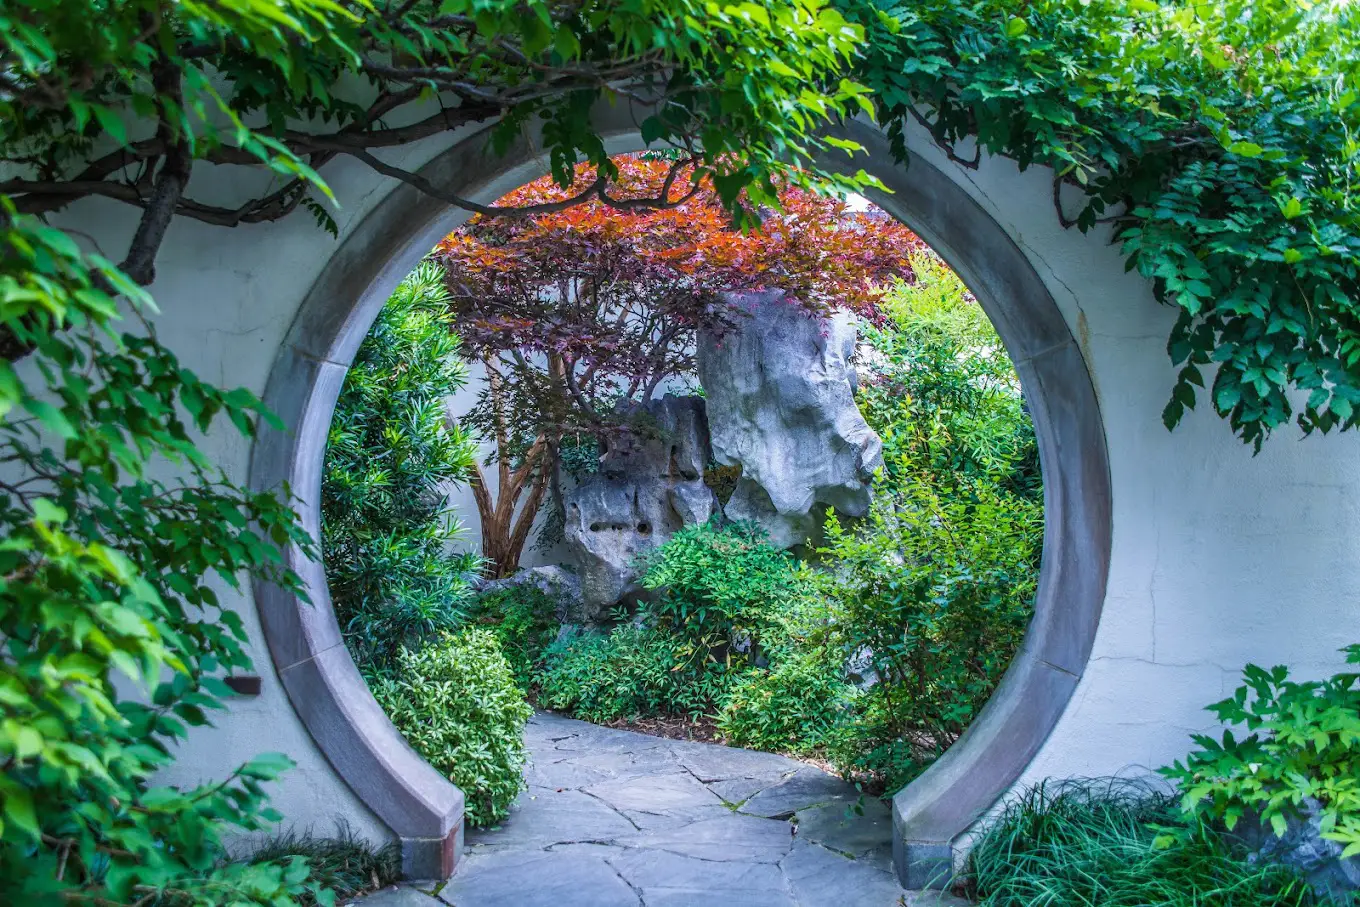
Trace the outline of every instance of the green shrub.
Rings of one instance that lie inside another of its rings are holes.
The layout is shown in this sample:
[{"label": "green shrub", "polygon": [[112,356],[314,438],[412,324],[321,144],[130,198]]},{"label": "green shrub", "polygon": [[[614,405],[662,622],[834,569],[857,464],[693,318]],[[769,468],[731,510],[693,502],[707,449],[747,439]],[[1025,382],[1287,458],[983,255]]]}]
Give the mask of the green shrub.
[{"label": "green shrub", "polygon": [[1188,824],[1174,797],[1124,782],[1108,780],[1037,786],[1006,806],[974,846],[970,856],[971,881],[982,907],[1151,907],[1302,907],[1318,903],[1298,876],[1285,867],[1251,862],[1226,839],[1193,818]]},{"label": "green shrub", "polygon": [[476,567],[476,558],[449,556],[448,546],[461,530],[444,501],[448,483],[465,480],[474,462],[477,447],[446,416],[445,399],[465,384],[467,371],[458,355],[459,341],[450,332],[443,272],[427,262],[411,273],[394,291],[356,355],[338,399],[328,440],[322,489],[323,554],[332,600],[348,646],[361,665],[381,666],[389,662],[402,647],[419,648],[423,641],[460,626],[472,593],[465,574]]},{"label": "green shrub", "polygon": [[891,795],[913,781],[938,758],[952,741],[952,736],[941,740],[903,722],[901,715],[904,691],[880,682],[853,699],[851,711],[823,741],[825,757],[842,776],[861,785],[865,791],[883,795]]},{"label": "green shrub", "polygon": [[827,739],[828,754],[843,772],[891,791],[913,779],[958,737],[989,698],[1027,630],[1039,568],[1043,532],[1042,489],[1032,424],[1024,409],[1018,379],[990,322],[957,276],[932,252],[914,256],[912,280],[892,287],[882,302],[891,324],[868,332],[869,349],[861,354],[860,410],[884,441],[885,467],[876,480],[870,514],[851,526],[829,514],[815,589],[830,602],[829,637],[850,662],[864,662],[861,672],[875,683],[855,701],[854,716]]},{"label": "green shrub", "polygon": [[[842,741],[839,753],[863,770],[881,774],[884,753],[900,768],[903,748],[893,741],[906,740],[927,759],[949,747],[986,702],[1019,645],[1029,624],[1037,575],[1041,518],[1038,504],[979,484],[964,488],[924,471],[895,489],[880,479],[869,515],[851,530],[834,517],[827,521],[826,546],[818,551],[829,561],[819,588],[833,603],[832,635],[846,655],[864,660],[877,682],[858,701],[857,733]],[[856,737],[862,754],[881,753],[870,761],[849,756]]]},{"label": "green shrub", "polygon": [[556,603],[540,589],[525,584],[483,594],[476,599],[472,610],[477,622],[493,633],[518,685],[527,692],[534,681],[535,672],[547,647],[552,643],[557,632]]},{"label": "green shrub", "polygon": [[814,648],[793,652],[773,662],[769,668],[753,669],[734,683],[724,702],[718,719],[719,729],[732,745],[771,751],[808,753],[824,745],[845,719],[858,690],[843,679],[844,669],[839,658],[829,657],[825,650]]},{"label": "green shrub", "polygon": [[474,825],[486,825],[504,818],[523,785],[522,771],[525,760],[523,729],[532,712],[499,649],[494,634],[479,628],[471,628],[437,638],[419,650],[403,649],[397,655],[391,670],[369,680],[374,696],[416,751],[463,790],[466,800],[466,818]]},{"label": "green shrub", "polygon": [[911,256],[912,282],[900,281],[886,292],[881,305],[891,321],[882,328],[866,328],[866,350],[861,355],[861,380],[856,399],[862,414],[883,440],[886,472],[897,482],[912,482],[914,471],[938,477],[950,476],[961,486],[975,481],[1036,500],[1042,498],[1042,483],[1033,425],[1026,411],[1017,374],[991,322],[957,274],[933,252],[923,250]]},{"label": "green shrub", "polygon": [[723,670],[739,670],[750,663],[777,624],[781,614],[801,588],[797,562],[790,555],[769,545],[761,528],[748,522],[721,526],[714,522],[680,528],[663,544],[639,557],[640,585],[659,594],[645,606],[645,621],[651,626],[676,638],[679,658],[688,665],[684,670],[693,672],[699,659]]},{"label": "green shrub", "polygon": [[550,708],[568,710],[583,719],[602,722],[660,715],[683,715],[695,718],[718,711],[738,679],[751,668],[763,645],[779,635],[780,616],[805,585],[793,558],[769,545],[755,526],[740,524],[724,526],[709,524],[685,527],[640,559],[642,585],[659,593],[654,601],[644,604],[640,626],[622,626],[605,635],[587,635],[553,646],[545,655],[545,667],[538,677],[540,702]]},{"label": "green shrub", "polygon": [[[1268,671],[1251,664],[1244,671],[1245,683],[1230,697],[1209,707],[1223,723],[1247,728],[1249,735],[1240,740],[1230,731],[1224,731],[1221,741],[1202,734],[1194,738],[1200,749],[1161,773],[1179,784],[1185,809],[1194,815],[1223,822],[1230,831],[1245,815],[1253,815],[1282,835],[1290,818],[1302,814],[1309,799],[1318,802],[1323,836],[1344,844],[1346,857],[1360,852],[1360,674],[1347,672],[1317,682],[1290,681],[1287,668],[1279,665]],[[1348,663],[1360,664],[1360,644],[1346,649]]]},{"label": "green shrub", "polygon": [[626,624],[605,635],[584,635],[551,646],[545,655],[545,667],[539,675],[539,703],[545,707],[567,711],[585,720],[604,723],[616,720],[663,715],[686,715],[693,718],[713,711],[727,691],[732,675],[703,655],[685,654],[683,642],[668,632]]}]

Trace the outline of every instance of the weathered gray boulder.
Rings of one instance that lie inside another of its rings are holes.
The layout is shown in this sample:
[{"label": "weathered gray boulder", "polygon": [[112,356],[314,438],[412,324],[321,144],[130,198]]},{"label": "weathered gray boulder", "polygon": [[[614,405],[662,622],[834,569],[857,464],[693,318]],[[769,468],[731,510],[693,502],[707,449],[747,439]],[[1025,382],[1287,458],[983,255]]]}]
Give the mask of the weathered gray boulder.
[{"label": "weathered gray boulder", "polygon": [[555,603],[557,620],[561,621],[566,619],[568,615],[579,611],[582,597],[582,585],[579,577],[556,564],[521,569],[508,578],[483,582],[478,586],[478,591],[483,594],[524,586],[530,586],[537,589]]},{"label": "weathered gray boulder", "polygon": [[741,294],[738,302],[749,315],[736,329],[721,336],[701,332],[698,344],[698,373],[705,392],[713,458],[721,465],[740,465],[743,472],[723,513],[731,520],[755,520],[766,529],[775,545],[789,548],[817,535],[826,506],[852,518],[868,511],[872,476],[882,463],[882,443],[857,410],[853,397],[853,357],[857,332],[852,315],[841,313],[828,318],[812,318],[778,292]]},{"label": "weathered gray boulder", "polygon": [[1304,801],[1303,810],[1299,816],[1289,821],[1285,833],[1277,837],[1269,825],[1263,825],[1252,815],[1241,820],[1234,831],[1254,853],[1252,859],[1283,863],[1299,870],[1316,892],[1342,902],[1346,895],[1360,890],[1360,857],[1341,858],[1345,845],[1323,837],[1321,831],[1320,803],[1310,798]]},{"label": "weathered gray boulder", "polygon": [[702,398],[666,396],[649,402],[633,414],[639,429],[604,450],[598,472],[563,490],[564,536],[582,582],[580,611],[568,616],[574,622],[589,624],[601,622],[609,608],[637,591],[635,562],[639,554],[658,546],[683,525],[703,523],[718,511],[716,496],[703,482],[702,473],[709,458],[708,435]]}]

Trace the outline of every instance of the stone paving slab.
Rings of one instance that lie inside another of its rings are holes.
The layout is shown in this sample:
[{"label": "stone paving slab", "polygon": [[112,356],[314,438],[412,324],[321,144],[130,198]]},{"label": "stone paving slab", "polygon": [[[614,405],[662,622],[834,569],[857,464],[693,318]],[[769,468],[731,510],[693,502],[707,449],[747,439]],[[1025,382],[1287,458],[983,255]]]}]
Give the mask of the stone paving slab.
[{"label": "stone paving slab", "polygon": [[550,851],[520,852],[504,852],[471,855],[450,881],[439,893],[439,897],[453,907],[601,907],[641,907],[641,898],[601,857],[583,853],[562,853]]},{"label": "stone paving slab", "polygon": [[611,865],[630,886],[643,890],[675,889],[706,890],[716,892],[740,892],[744,895],[753,891],[784,891],[787,885],[778,866],[770,863],[718,862],[662,851],[630,848],[608,858]]},{"label": "stone paving slab", "polygon": [[434,893],[404,887],[364,897],[361,907],[760,907],[965,907],[966,902],[944,894],[902,892],[891,870],[891,816],[884,803],[860,796],[850,784],[805,764],[777,755],[609,729],[547,713],[537,713],[524,733],[531,764],[525,773],[529,784],[500,827],[468,830],[467,847],[455,877]]},{"label": "stone paving slab", "polygon": [[854,787],[843,780],[811,767],[803,766],[789,777],[759,792],[743,803],[739,810],[745,814],[770,818],[788,818],[802,810],[831,803],[847,804],[855,802],[860,796]]},{"label": "stone paving slab", "polygon": [[802,764],[775,754],[686,741],[675,741],[670,745],[679,763],[700,780],[706,783],[734,779],[757,779],[769,781],[779,780],[802,767]]},{"label": "stone paving slab", "polygon": [[732,893],[707,889],[644,889],[641,893],[646,907],[739,907],[800,907],[789,893],[782,891],[767,890],[742,892],[734,897]]},{"label": "stone paving slab", "polygon": [[724,801],[692,775],[675,773],[658,776],[644,776],[620,779],[593,785],[585,789],[586,793],[600,800],[616,810],[634,810],[660,814],[706,806],[721,806]]},{"label": "stone paving slab", "polygon": [[886,840],[890,853],[891,829],[891,812],[886,804],[875,798],[866,798],[849,803],[835,802],[797,812],[799,838],[856,858],[862,857],[883,846]]},{"label": "stone paving slab", "polygon": [[781,868],[790,883],[792,892],[800,907],[844,907],[849,904],[898,904],[903,893],[892,874],[870,864],[858,861],[809,842],[801,841],[794,845],[787,857],[781,862]]},{"label": "stone paving slab", "polygon": [[359,902],[364,907],[443,907],[440,903],[430,894],[412,887],[389,887],[362,897]]},{"label": "stone paving slab", "polygon": [[470,852],[487,847],[540,850],[559,843],[590,841],[607,842],[636,832],[636,826],[609,806],[581,791],[531,788],[520,795],[507,819],[495,828],[470,830],[467,835]]},{"label": "stone paving slab", "polygon": [[765,780],[746,778],[734,778],[715,781],[707,784],[708,789],[718,795],[724,802],[734,806],[742,804],[756,794],[774,782]]},{"label": "stone paving slab", "polygon": [[617,841],[626,846],[665,851],[710,861],[733,861],[753,863],[776,863],[788,852],[794,841],[788,824],[739,814],[697,821],[677,828],[644,832]]}]

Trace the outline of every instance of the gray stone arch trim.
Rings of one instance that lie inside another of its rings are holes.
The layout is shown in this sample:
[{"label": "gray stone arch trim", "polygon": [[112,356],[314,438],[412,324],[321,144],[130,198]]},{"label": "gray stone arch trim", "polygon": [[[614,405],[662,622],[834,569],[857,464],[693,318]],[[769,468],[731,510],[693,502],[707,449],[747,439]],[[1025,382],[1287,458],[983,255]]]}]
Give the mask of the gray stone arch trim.
[{"label": "gray stone arch trim", "polygon": [[[871,150],[871,170],[895,193],[874,200],[912,227],[962,275],[998,328],[1025,386],[1038,436],[1045,479],[1046,535],[1035,619],[996,693],[965,735],[931,769],[893,799],[895,860],[902,884],[916,888],[940,879],[953,855],[953,842],[1015,783],[1055,726],[1085,668],[1100,616],[1110,555],[1110,481],[1103,428],[1095,393],[1079,348],[1044,283],[1004,230],[944,172],[914,155],[906,169],[893,163],[886,141],[874,127],[855,123],[846,131]],[[311,604],[264,582],[255,585],[255,598],[271,657],[290,702],[325,757],[354,792],[401,840],[404,873],[411,878],[447,877],[454,870],[462,841],[463,793],[413,752],[374,701],[341,639],[321,565],[291,548],[284,559],[304,580]],[[259,491],[291,486],[304,527],[318,539],[322,463],[329,424],[346,369],[382,304],[400,280],[440,238],[468,217],[402,184],[393,190],[350,232],[304,299],[271,371],[263,401],[283,421],[283,431],[264,429],[251,451],[250,485]],[[423,178],[466,197],[489,201],[547,171],[542,158],[526,142],[497,158],[484,132],[470,135],[419,169]],[[612,153],[641,148],[636,125],[626,112],[610,111],[599,119]]]},{"label": "gray stone arch trim", "polygon": [[[885,165],[868,167],[893,193],[871,193],[875,202],[911,227],[958,272],[996,326],[1021,379],[1036,431],[1044,480],[1045,538],[1034,616],[1021,647],[991,699],[963,735],[935,764],[893,798],[894,859],[900,881],[909,889],[941,884],[950,876],[956,840],[1019,780],[1060,719],[1087,665],[1101,615],[1109,569],[1112,537],[1111,481],[1104,428],[1098,401],[1083,355],[1048,288],[1007,232],[960,186],[934,165],[913,154],[906,168],[894,165],[886,138],[871,126],[855,123],[844,133],[869,149],[871,161]],[[1035,216],[1056,216],[1047,208]]]}]

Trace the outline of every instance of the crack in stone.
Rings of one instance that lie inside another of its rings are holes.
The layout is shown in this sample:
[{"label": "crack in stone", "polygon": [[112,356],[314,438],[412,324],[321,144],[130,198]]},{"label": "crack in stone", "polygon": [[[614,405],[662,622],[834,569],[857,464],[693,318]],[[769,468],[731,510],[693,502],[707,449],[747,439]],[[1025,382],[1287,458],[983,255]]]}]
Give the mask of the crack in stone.
[{"label": "crack in stone", "polygon": [[637,832],[643,832],[642,828],[628,816],[620,810],[598,796],[585,789],[578,789],[578,792],[595,800],[603,805],[612,812],[619,816],[629,823]]},{"label": "crack in stone", "polygon": [[617,844],[612,840],[598,839],[590,839],[556,841],[544,846],[542,850],[546,852],[554,852],[553,848],[562,846],[581,845],[590,845],[608,847],[623,847]]},{"label": "crack in stone", "polygon": [[[810,803],[788,811],[769,816],[739,811],[741,815],[765,819],[773,819],[781,821],[788,821],[795,817],[797,813],[832,805],[842,802],[835,794],[829,799]],[[759,791],[742,801],[742,805],[759,796]]]},{"label": "crack in stone", "polygon": [[[670,849],[664,846],[651,846],[644,848],[637,848],[661,853],[665,853],[682,858],[721,865],[756,865],[764,861],[721,859],[716,859],[698,856],[694,854]],[[780,862],[788,856],[787,850],[782,858],[773,861],[773,865],[779,866]],[[792,845],[791,840],[790,849]]]}]

